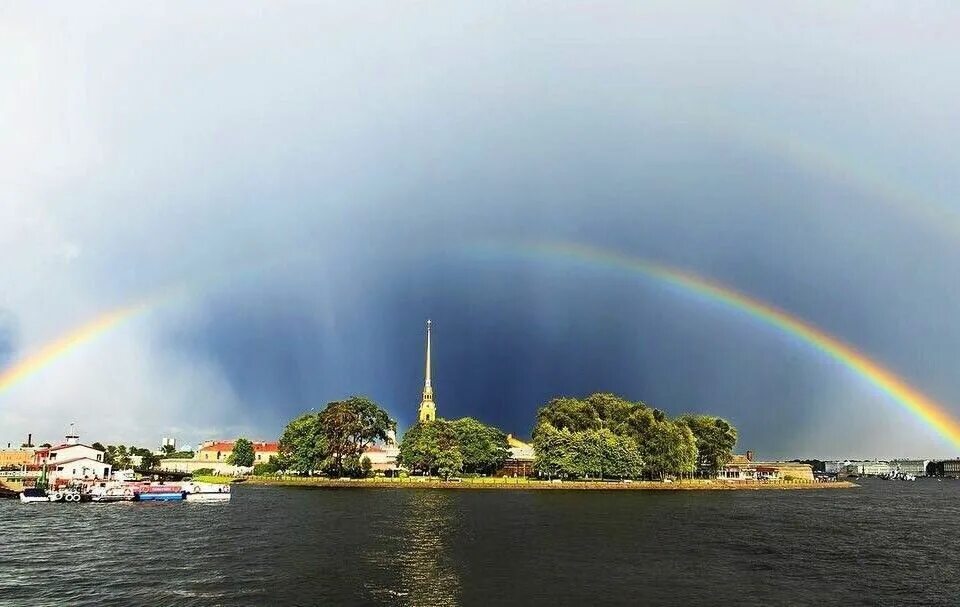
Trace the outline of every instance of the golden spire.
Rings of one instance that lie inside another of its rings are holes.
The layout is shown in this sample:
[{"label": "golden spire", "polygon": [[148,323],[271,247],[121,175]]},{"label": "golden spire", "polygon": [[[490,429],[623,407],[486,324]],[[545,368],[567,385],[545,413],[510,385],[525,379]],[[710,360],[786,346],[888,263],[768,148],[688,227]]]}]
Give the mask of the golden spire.
[{"label": "golden spire", "polygon": [[432,323],[428,318],[427,322],[426,351],[425,374],[425,382],[421,401],[418,412],[418,420],[421,422],[432,421],[436,419],[436,406],[433,400],[433,390],[431,384],[431,333]]}]

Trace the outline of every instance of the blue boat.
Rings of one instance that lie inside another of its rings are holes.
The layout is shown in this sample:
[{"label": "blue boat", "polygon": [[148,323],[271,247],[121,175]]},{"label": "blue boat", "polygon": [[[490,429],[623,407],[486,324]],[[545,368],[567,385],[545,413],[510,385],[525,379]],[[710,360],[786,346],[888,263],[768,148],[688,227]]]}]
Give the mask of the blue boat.
[{"label": "blue boat", "polygon": [[134,501],[157,501],[166,502],[183,501],[185,498],[185,493],[181,491],[176,492],[148,492],[136,493],[134,496]]}]

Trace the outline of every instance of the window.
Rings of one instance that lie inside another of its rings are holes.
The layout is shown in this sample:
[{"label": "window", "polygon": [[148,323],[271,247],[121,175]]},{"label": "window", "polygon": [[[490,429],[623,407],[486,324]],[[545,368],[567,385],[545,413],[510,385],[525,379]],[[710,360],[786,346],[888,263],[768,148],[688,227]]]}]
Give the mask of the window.
[{"label": "window", "polygon": [[49,458],[51,461],[56,459],[56,453],[51,452]]},{"label": "window", "polygon": [[96,456],[96,460],[98,461],[102,461],[101,460],[102,455],[98,453]]}]

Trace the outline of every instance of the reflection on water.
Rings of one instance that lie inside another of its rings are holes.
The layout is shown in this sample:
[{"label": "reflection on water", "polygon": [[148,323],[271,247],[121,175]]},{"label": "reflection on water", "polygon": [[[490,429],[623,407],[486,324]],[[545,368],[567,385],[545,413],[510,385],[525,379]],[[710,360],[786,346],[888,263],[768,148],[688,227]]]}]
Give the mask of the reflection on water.
[{"label": "reflection on water", "polygon": [[385,531],[384,544],[390,547],[386,555],[380,546],[367,555],[367,561],[379,567],[386,567],[394,573],[391,577],[395,583],[394,588],[370,588],[371,593],[377,600],[390,600],[397,604],[443,606],[460,604],[461,585],[459,568],[453,557],[452,543],[459,532],[459,510],[450,492],[430,491],[407,491],[403,514],[395,518],[397,529]]},{"label": "reflection on water", "polygon": [[[861,489],[787,492],[621,492],[352,489],[321,490],[238,486],[230,504],[27,504],[0,499],[0,607],[28,605],[173,605],[177,607],[323,605],[515,605],[674,604],[759,606],[778,605],[956,605],[960,590],[956,521],[960,519],[960,481],[902,483],[864,480]],[[856,571],[855,581],[837,571]]]}]

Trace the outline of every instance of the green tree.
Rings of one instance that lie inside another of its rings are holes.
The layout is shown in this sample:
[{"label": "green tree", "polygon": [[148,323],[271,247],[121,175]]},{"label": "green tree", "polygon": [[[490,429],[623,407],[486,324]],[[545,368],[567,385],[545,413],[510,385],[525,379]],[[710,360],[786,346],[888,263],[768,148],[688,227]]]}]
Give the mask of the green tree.
[{"label": "green tree", "polygon": [[662,480],[668,473],[686,473],[695,471],[697,455],[696,440],[689,428],[685,424],[669,421],[658,422],[654,431],[648,439],[644,448],[643,456],[648,468],[655,477]]},{"label": "green tree", "polygon": [[90,446],[93,448],[102,451],[106,451],[106,448],[99,442],[95,442]]},{"label": "green tree", "polygon": [[365,449],[377,441],[386,441],[389,431],[395,428],[395,423],[382,408],[368,398],[361,396],[354,396],[345,400],[331,402],[319,415],[331,470],[337,476],[342,475],[344,471],[344,459],[349,458],[354,459],[359,466],[359,458]]},{"label": "green tree", "polygon": [[459,448],[451,448],[440,451],[435,463],[437,472],[443,479],[448,479],[452,476],[460,473],[463,469],[463,458]]},{"label": "green tree", "polygon": [[486,425],[473,418],[466,417],[452,422],[457,442],[462,458],[462,467],[465,472],[472,473],[491,474],[503,467],[504,463],[510,454],[506,434],[497,428]]},{"label": "green tree", "polygon": [[170,444],[166,444],[162,446],[163,457],[171,457],[176,451],[175,445]]},{"label": "green tree", "polygon": [[634,410],[648,408],[643,402],[632,402],[610,393],[594,393],[582,399],[565,397],[554,398],[538,410],[536,427],[534,431],[534,438],[541,424],[548,423],[558,430],[567,429],[573,432],[609,428],[615,431]]},{"label": "green tree", "polygon": [[399,446],[398,463],[411,471],[426,474],[440,473],[441,466],[445,472],[440,475],[448,475],[461,469],[463,465],[463,457],[458,444],[456,430],[451,422],[441,419],[421,422],[410,428],[404,435]]},{"label": "green tree", "polygon": [[639,476],[643,469],[643,461],[635,441],[629,437],[619,435],[608,429],[588,430],[573,432],[566,428],[558,430],[550,424],[544,424],[534,439],[534,447],[536,455],[535,467],[540,474],[548,477],[585,478],[633,478]]},{"label": "green tree", "polygon": [[544,424],[549,424],[557,430],[567,429],[573,432],[600,428],[602,423],[595,410],[588,406],[582,401],[574,398],[561,397],[552,399],[544,406],[539,409],[537,415],[537,424],[534,431],[535,438],[539,428]]},{"label": "green tree", "polygon": [[146,470],[150,470],[158,468],[160,463],[160,457],[145,449],[140,452],[141,461],[140,468]]},{"label": "green tree", "polygon": [[107,451],[112,454],[112,463],[115,468],[121,470],[131,469],[132,465],[132,462],[126,446],[121,445],[117,447],[111,446],[107,446]]},{"label": "green tree", "polygon": [[249,467],[253,466],[255,458],[255,452],[253,444],[250,440],[241,437],[236,440],[230,455],[227,460],[227,463],[236,466],[245,467]]},{"label": "green tree", "polygon": [[361,460],[361,468],[364,479],[372,475],[372,464],[370,458],[365,455]]},{"label": "green tree", "polygon": [[603,430],[600,434],[602,445],[604,468],[604,472],[608,477],[623,478],[637,478],[642,474],[644,463],[636,442],[629,437],[616,434],[608,430]]},{"label": "green tree", "polygon": [[287,468],[303,474],[309,474],[321,469],[328,449],[323,427],[319,414],[313,412],[302,415],[289,422],[285,428],[279,440],[279,446],[281,457],[288,463]]},{"label": "green tree", "polygon": [[567,429],[559,430],[550,423],[544,422],[538,426],[539,431],[535,433],[533,441],[535,456],[534,468],[540,474],[549,478],[566,476],[566,470],[564,465],[571,447],[571,432]]},{"label": "green tree", "polygon": [[285,466],[303,473],[326,469],[332,475],[341,476],[348,472],[355,474],[359,473],[360,457],[364,450],[378,440],[386,440],[388,431],[395,429],[395,423],[382,408],[366,397],[356,396],[344,400],[331,402],[321,412],[304,414],[288,423],[280,439],[280,447]]},{"label": "green tree", "polygon": [[712,477],[716,476],[730,460],[737,440],[737,429],[725,419],[718,417],[706,415],[689,414],[679,417],[677,421],[689,427],[696,439],[698,453],[697,462],[701,471]]},{"label": "green tree", "polygon": [[253,474],[256,476],[260,476],[274,474],[281,470],[280,461],[276,456],[270,456],[267,462],[262,462],[256,463],[253,467]]}]

